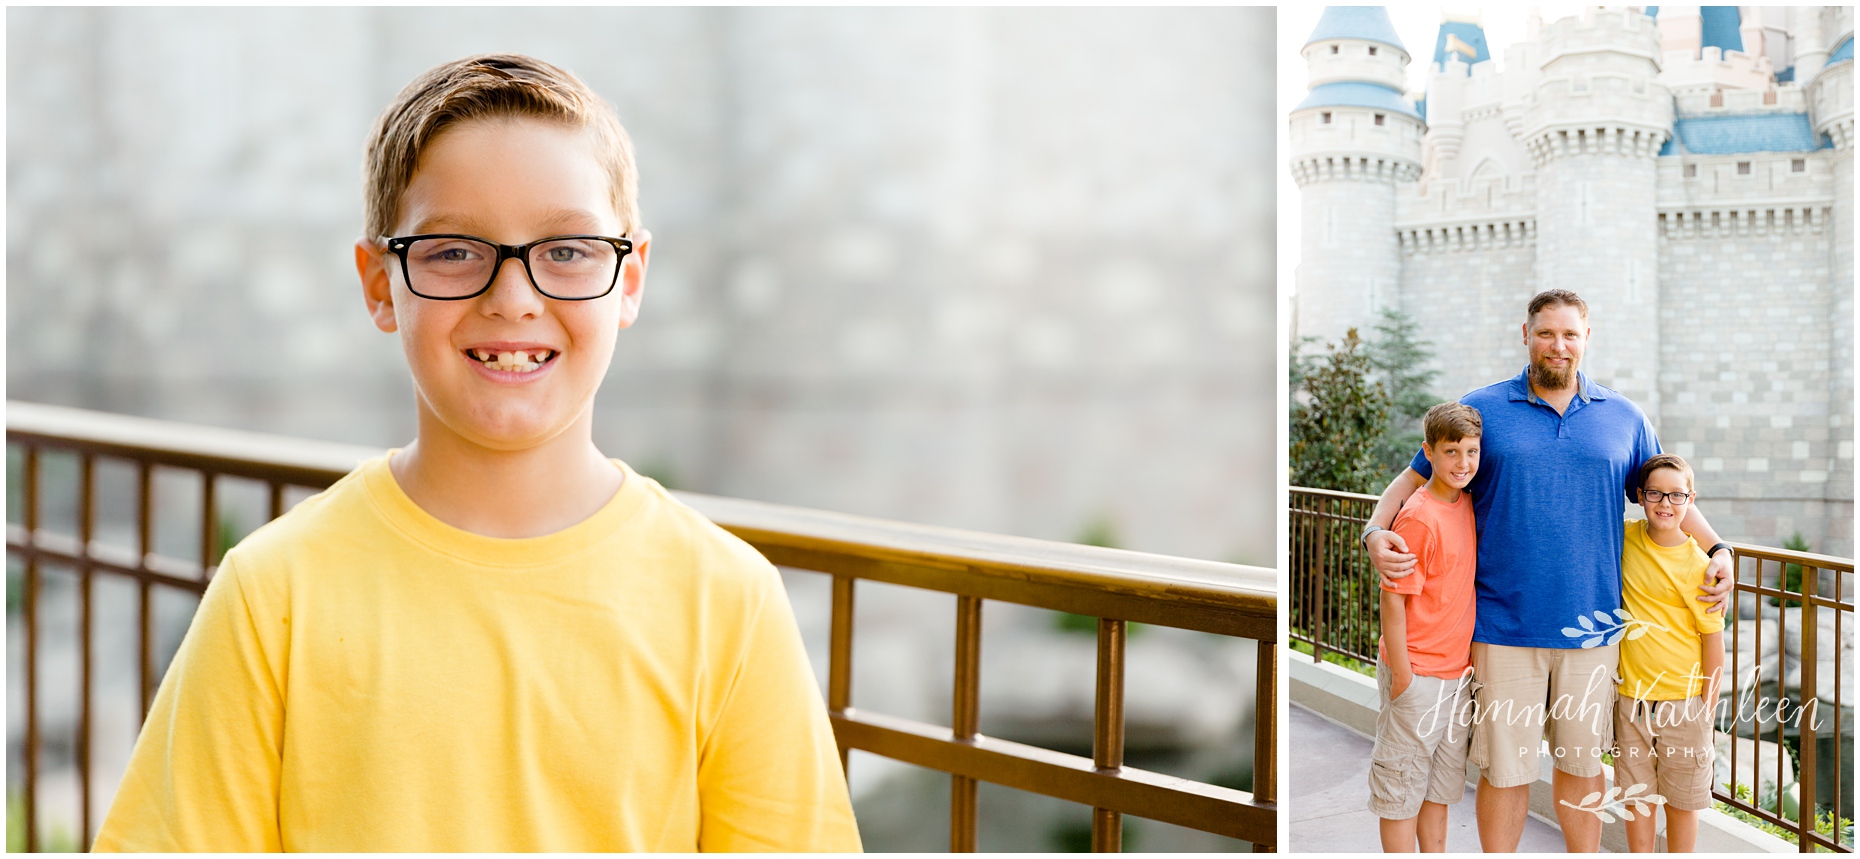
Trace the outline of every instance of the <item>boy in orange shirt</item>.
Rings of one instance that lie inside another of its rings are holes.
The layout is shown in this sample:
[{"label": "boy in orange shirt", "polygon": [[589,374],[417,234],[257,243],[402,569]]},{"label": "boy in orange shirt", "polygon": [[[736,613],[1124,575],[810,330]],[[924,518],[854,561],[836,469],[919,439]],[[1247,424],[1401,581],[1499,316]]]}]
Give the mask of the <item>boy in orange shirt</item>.
[{"label": "boy in orange shirt", "polygon": [[1386,852],[1444,852],[1448,808],[1463,796],[1470,717],[1471,687],[1469,650],[1475,619],[1474,581],[1476,537],[1471,499],[1462,491],[1477,472],[1482,424],[1478,411],[1461,403],[1444,403],[1431,408],[1424,417],[1424,453],[1433,468],[1433,477],[1405,502],[1392,524],[1417,558],[1414,573],[1384,588],[1381,598],[1381,637],[1377,674],[1381,703],[1370,773],[1370,811],[1381,818],[1379,832]]}]

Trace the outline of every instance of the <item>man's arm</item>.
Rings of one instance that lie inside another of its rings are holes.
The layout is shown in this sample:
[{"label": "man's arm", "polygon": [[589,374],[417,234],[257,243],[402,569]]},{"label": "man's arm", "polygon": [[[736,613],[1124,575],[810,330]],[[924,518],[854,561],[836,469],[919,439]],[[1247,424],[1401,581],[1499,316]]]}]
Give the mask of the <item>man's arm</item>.
[{"label": "man's arm", "polygon": [[1405,610],[1408,595],[1384,589],[1381,593],[1381,628],[1387,666],[1391,672],[1389,693],[1391,702],[1398,698],[1412,682],[1413,675],[1406,645]]},{"label": "man's arm", "polygon": [[1367,524],[1382,529],[1371,532],[1365,542],[1372,565],[1378,570],[1386,586],[1409,575],[1415,564],[1415,558],[1404,538],[1388,529],[1403,505],[1426,481],[1412,468],[1407,468],[1390,482],[1382,494]]},{"label": "man's arm", "polygon": [[[1709,603],[1708,612],[1723,612],[1728,601],[1728,596],[1734,585],[1734,569],[1731,550],[1722,548],[1711,556],[1704,584],[1700,585],[1701,596],[1697,597],[1699,601]],[[1681,523],[1681,529],[1702,546],[1708,549],[1722,541],[1695,505],[1690,507]]]}]

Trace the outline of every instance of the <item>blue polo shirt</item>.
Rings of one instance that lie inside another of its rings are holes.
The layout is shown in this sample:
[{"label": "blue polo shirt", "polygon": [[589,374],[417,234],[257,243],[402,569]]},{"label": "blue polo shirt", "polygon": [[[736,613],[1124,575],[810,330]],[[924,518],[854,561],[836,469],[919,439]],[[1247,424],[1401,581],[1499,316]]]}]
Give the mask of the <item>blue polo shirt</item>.
[{"label": "blue polo shirt", "polygon": [[[1524,647],[1575,648],[1606,633],[1621,602],[1621,561],[1625,507],[1633,493],[1632,480],[1643,462],[1662,450],[1645,414],[1624,396],[1579,374],[1578,392],[1563,415],[1531,393],[1524,372],[1509,380],[1473,391],[1458,401],[1479,410],[1483,425],[1479,470],[1470,483],[1478,538],[1475,584],[1476,602],[1475,641]],[[1425,478],[1431,478],[1431,465],[1419,451],[1410,466]],[[1565,629],[1597,629],[1597,635],[1567,636]]]}]

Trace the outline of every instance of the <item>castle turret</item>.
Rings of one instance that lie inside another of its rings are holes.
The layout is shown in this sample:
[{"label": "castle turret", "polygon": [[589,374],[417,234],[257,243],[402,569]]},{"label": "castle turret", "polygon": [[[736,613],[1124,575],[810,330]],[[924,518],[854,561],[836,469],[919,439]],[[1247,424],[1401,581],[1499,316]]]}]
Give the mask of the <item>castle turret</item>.
[{"label": "castle turret", "polygon": [[1653,19],[1634,9],[1587,10],[1581,18],[1564,18],[1544,28],[1539,76],[1523,116],[1521,137],[1537,169],[1538,288],[1576,291],[1588,303],[1595,332],[1583,364],[1591,377],[1630,396],[1658,425],[1660,346],[1655,158],[1674,128],[1673,99],[1659,80],[1660,36]]},{"label": "castle turret", "polygon": [[1400,249],[1394,224],[1397,184],[1414,182],[1420,176],[1423,127],[1421,115],[1402,93],[1409,56],[1383,7],[1328,7],[1302,50],[1309,69],[1309,95],[1290,115],[1291,174],[1300,187],[1303,207],[1301,260],[1297,274],[1297,326],[1293,337],[1313,335],[1329,340],[1341,337],[1348,328],[1370,328],[1381,309],[1395,307],[1401,270]]},{"label": "castle turret", "polygon": [[[1798,18],[1814,26],[1826,47],[1825,64],[1814,70],[1813,78],[1805,78],[1799,64],[1797,78],[1807,90],[1810,119],[1815,133],[1832,149],[1833,202],[1830,208],[1832,235],[1845,238],[1855,236],[1854,205],[1854,7],[1810,7],[1798,13]],[[1831,441],[1834,449],[1830,464],[1828,489],[1831,500],[1847,500],[1850,510],[1854,487],[1854,395],[1852,374],[1836,372],[1830,393]],[[1854,242],[1838,240],[1831,242],[1830,281],[1834,286],[1833,316],[1844,321],[1854,317]],[[1852,367],[1855,359],[1852,325],[1834,325],[1832,359],[1836,367]]]}]

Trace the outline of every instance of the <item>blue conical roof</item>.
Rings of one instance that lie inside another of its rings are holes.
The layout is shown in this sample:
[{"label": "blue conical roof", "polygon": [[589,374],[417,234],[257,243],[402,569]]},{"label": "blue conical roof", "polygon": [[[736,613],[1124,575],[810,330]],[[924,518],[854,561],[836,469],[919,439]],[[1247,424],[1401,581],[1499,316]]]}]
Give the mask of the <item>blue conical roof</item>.
[{"label": "blue conical roof", "polygon": [[1334,39],[1355,39],[1386,44],[1408,53],[1398,37],[1385,7],[1379,6],[1327,6],[1316,27],[1305,44]]}]

